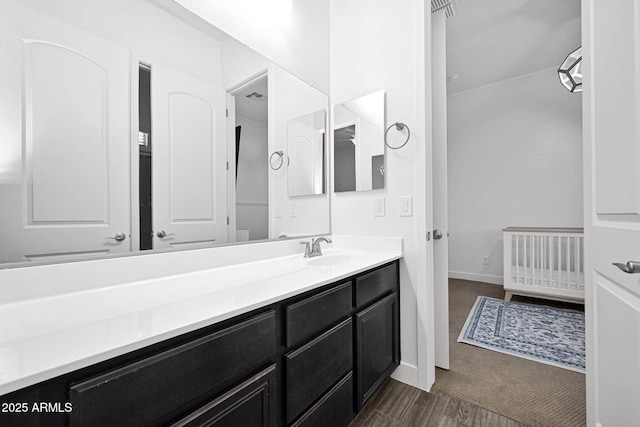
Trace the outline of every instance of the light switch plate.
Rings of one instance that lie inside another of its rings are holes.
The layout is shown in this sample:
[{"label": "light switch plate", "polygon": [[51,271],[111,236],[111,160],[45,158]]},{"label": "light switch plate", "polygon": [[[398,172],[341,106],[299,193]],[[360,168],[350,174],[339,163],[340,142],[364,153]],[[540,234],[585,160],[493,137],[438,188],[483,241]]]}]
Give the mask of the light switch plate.
[{"label": "light switch plate", "polygon": [[385,215],[385,199],[386,198],[383,197],[379,198],[375,198],[374,201],[374,216],[377,217],[384,217]]},{"label": "light switch plate", "polygon": [[275,203],[275,217],[278,218],[282,218],[283,216],[283,207],[282,203]]},{"label": "light switch plate", "polygon": [[412,216],[412,196],[401,196],[400,199],[400,216],[403,216],[408,217]]}]

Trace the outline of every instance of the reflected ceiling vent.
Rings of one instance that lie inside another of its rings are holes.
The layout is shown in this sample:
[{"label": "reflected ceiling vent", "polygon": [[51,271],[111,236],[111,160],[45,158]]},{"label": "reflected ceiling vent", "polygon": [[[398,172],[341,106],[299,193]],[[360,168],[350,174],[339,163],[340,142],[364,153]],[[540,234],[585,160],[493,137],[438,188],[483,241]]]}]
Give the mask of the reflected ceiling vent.
[{"label": "reflected ceiling vent", "polygon": [[253,100],[263,100],[261,99],[265,96],[255,91],[251,93],[244,96],[247,98]]},{"label": "reflected ceiling vent", "polygon": [[456,0],[431,0],[431,12],[433,13],[437,12],[441,10],[445,10],[446,18],[450,18],[457,15],[459,11]]}]

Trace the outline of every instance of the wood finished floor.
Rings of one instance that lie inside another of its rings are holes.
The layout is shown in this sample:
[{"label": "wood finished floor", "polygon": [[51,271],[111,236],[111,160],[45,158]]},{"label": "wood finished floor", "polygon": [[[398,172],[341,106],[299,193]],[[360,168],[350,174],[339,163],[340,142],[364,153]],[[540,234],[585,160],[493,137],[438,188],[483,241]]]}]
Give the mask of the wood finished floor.
[{"label": "wood finished floor", "polygon": [[350,425],[350,427],[404,426],[433,427],[526,427],[520,423],[467,402],[442,394],[435,394],[423,391],[390,378],[381,388]]}]

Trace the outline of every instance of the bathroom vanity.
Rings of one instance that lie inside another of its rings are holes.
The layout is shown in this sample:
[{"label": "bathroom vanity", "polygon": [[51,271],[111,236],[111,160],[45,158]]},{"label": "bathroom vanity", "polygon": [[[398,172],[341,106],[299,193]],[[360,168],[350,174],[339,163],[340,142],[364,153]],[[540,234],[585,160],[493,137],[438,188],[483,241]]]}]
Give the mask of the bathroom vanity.
[{"label": "bathroom vanity", "polygon": [[[399,319],[399,255],[376,254],[365,263],[364,251],[330,251],[323,256],[308,260],[299,255],[229,267],[247,272],[271,271],[264,280],[252,279],[271,289],[271,297],[250,295],[251,286],[241,293],[252,302],[239,309],[231,301],[224,314],[214,312],[208,324],[191,330],[166,339],[142,346],[139,342],[102,352],[102,361],[86,365],[92,358],[53,364],[45,372],[26,378],[31,384],[0,396],[4,411],[0,417],[10,425],[53,426],[176,425],[347,426],[400,362]],[[302,286],[297,292],[286,284],[287,292],[273,284],[279,279],[281,284],[299,279]],[[283,263],[292,263],[296,266],[284,274],[273,273]],[[182,277],[186,294],[195,279]],[[18,380],[4,385],[4,390],[24,383]],[[207,300],[207,294],[186,300]],[[209,273],[213,283],[222,273],[216,274]],[[244,297],[235,292],[235,304]],[[41,413],[32,407],[44,403]],[[16,404],[25,404],[26,411],[20,411]],[[44,377],[48,379],[34,383],[34,378]],[[141,347],[129,352],[130,345]],[[355,273],[346,274],[358,264]],[[105,293],[105,305],[111,302]],[[239,274],[238,281],[248,280]]]}]

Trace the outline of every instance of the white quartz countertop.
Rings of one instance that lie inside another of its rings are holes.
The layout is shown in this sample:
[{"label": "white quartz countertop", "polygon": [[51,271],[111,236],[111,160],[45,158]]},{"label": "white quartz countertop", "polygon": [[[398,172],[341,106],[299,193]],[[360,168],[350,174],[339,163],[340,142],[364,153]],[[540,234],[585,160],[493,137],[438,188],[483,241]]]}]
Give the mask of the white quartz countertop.
[{"label": "white quartz countertop", "polygon": [[232,265],[115,285],[0,303],[0,395],[10,392],[215,323],[359,273],[402,257],[401,243],[387,252],[356,249],[327,249],[322,257],[305,258],[300,254]]}]

